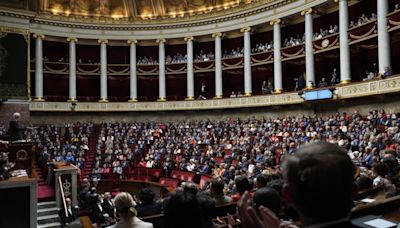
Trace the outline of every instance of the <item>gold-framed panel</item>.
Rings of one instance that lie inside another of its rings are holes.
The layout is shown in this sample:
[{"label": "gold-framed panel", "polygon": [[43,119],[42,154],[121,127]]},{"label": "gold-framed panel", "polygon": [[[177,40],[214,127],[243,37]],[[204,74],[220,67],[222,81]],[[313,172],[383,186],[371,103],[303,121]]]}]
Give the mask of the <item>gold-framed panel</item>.
[{"label": "gold-framed panel", "polygon": [[31,100],[31,85],[30,66],[30,31],[27,29],[16,28],[4,26],[0,26],[0,34],[4,34],[4,33],[8,34],[9,33],[14,34],[18,34],[23,36],[25,41],[27,44],[27,60],[26,58],[27,64],[27,68],[26,85],[27,99],[30,100]]}]

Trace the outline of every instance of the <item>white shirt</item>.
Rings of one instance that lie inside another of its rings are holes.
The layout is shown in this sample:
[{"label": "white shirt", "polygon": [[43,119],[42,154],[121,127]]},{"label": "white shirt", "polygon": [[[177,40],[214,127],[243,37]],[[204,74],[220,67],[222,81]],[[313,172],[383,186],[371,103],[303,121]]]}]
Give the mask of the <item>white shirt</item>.
[{"label": "white shirt", "polygon": [[113,225],[108,227],[109,228],[153,228],[153,224],[151,223],[145,222],[136,217],[134,217],[133,220],[126,220],[122,219],[117,223]]}]

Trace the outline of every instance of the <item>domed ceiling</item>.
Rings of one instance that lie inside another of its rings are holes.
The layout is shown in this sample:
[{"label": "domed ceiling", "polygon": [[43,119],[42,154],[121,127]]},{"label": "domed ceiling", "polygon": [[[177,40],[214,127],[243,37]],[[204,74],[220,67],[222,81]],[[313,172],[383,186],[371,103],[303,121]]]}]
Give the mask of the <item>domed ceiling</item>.
[{"label": "domed ceiling", "polygon": [[[91,17],[111,17],[115,19],[132,18],[150,19],[163,18],[170,18],[181,17],[199,14],[208,13],[212,11],[222,11],[237,6],[251,3],[259,0],[41,0],[40,11],[49,13],[68,16],[71,15],[75,15]],[[272,0],[267,1],[271,2]]]}]

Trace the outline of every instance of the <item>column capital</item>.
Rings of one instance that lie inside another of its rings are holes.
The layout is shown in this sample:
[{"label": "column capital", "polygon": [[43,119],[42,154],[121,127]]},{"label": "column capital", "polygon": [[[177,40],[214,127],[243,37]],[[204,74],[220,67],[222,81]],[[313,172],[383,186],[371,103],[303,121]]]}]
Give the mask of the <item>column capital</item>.
[{"label": "column capital", "polygon": [[78,39],[76,38],[71,37],[66,39],[68,42],[78,42]]},{"label": "column capital", "polygon": [[312,14],[313,10],[312,8],[307,8],[309,9],[306,9],[302,11],[301,10],[301,15],[304,16],[305,15]]},{"label": "column capital", "polygon": [[341,1],[348,1],[346,0],[334,0],[335,3],[339,3]]},{"label": "column capital", "polygon": [[277,18],[279,19],[275,19],[271,21],[270,20],[270,25],[282,24],[280,23],[282,22],[281,19]]},{"label": "column capital", "polygon": [[158,40],[157,38],[156,43],[160,44],[161,43],[165,43],[166,41],[166,39],[162,38],[159,39]]},{"label": "column capital", "polygon": [[98,43],[103,44],[107,44],[108,42],[108,40],[106,39],[100,39],[99,38]]},{"label": "column capital", "polygon": [[126,42],[129,44],[136,44],[139,42],[135,39],[130,39]]},{"label": "column capital", "polygon": [[45,35],[41,34],[33,34],[33,37],[37,39],[44,39],[45,37]]},{"label": "column capital", "polygon": [[216,32],[218,33],[213,33],[212,36],[212,38],[221,37],[222,37],[222,33],[220,32]]},{"label": "column capital", "polygon": [[241,29],[240,28],[240,32],[244,33],[245,32],[250,32],[251,31],[251,27],[247,26],[248,27],[245,27]]},{"label": "column capital", "polygon": [[187,36],[189,37],[186,37],[185,36],[184,41],[188,42],[189,41],[193,41],[194,39],[194,37],[192,36]]}]

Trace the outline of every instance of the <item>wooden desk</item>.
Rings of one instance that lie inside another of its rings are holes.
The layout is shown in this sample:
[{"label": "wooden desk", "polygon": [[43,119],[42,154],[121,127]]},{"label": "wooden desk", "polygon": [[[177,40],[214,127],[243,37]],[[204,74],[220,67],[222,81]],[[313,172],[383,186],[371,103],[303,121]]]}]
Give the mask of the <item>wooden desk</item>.
[{"label": "wooden desk", "polygon": [[121,180],[120,183],[120,191],[123,192],[129,192],[132,196],[134,195],[139,196],[139,193],[141,189],[145,188],[149,188],[155,193],[156,199],[163,198],[165,192],[169,192],[168,187],[167,189],[164,185],[154,182],[138,181],[132,180]]},{"label": "wooden desk", "polygon": [[0,181],[0,197],[1,201],[0,208],[0,227],[3,228],[28,227],[33,228],[37,228],[37,199],[36,195],[37,189],[37,181],[35,178],[23,177],[13,177],[8,180],[4,181]]}]

